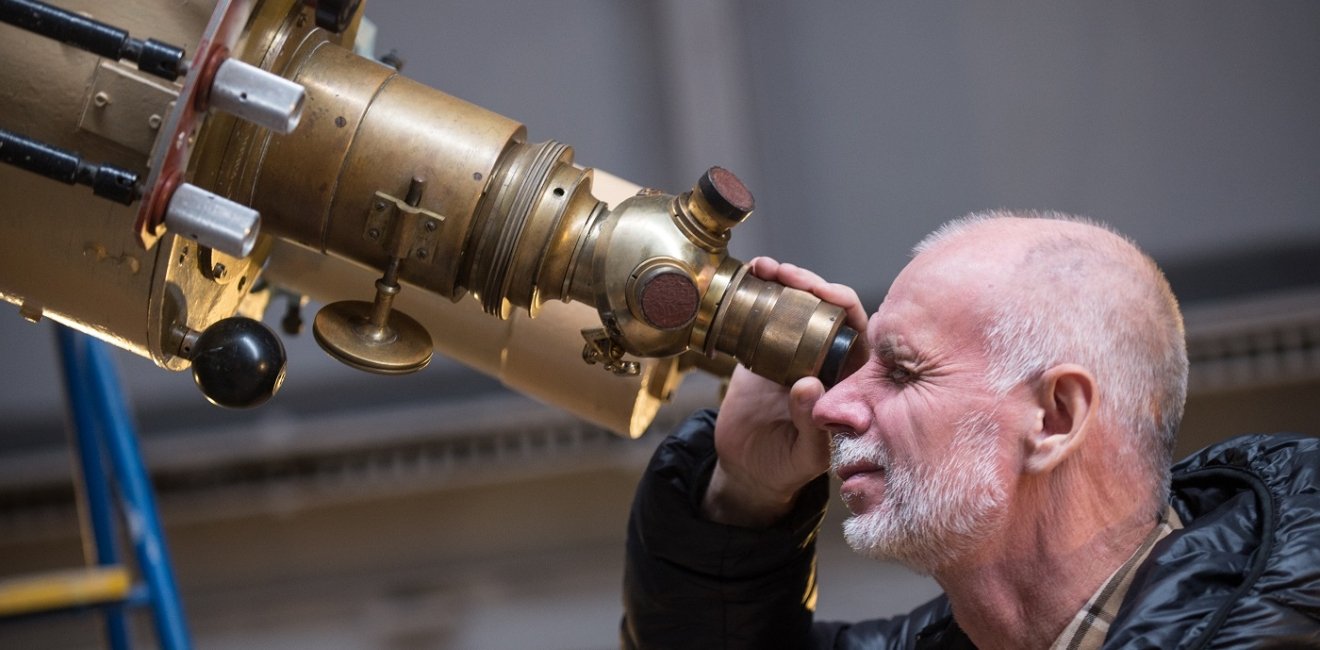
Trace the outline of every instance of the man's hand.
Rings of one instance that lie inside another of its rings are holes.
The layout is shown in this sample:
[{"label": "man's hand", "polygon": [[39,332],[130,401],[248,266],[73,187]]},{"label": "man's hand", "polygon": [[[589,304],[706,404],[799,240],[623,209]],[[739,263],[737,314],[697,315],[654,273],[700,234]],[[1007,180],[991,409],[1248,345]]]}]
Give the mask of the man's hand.
[{"label": "man's hand", "polygon": [[[790,389],[756,375],[741,366],[736,367],[716,422],[715,442],[718,459],[702,503],[704,516],[715,522],[750,527],[768,526],[790,511],[801,488],[828,469],[830,452],[829,433],[814,428],[810,412],[825,389],[816,377],[801,378]],[[796,266],[759,256],[750,262],[751,272],[759,278],[810,292],[825,301],[845,308],[847,324],[862,333],[866,325],[866,316],[855,291],[843,285],[828,283],[816,274]]]}]

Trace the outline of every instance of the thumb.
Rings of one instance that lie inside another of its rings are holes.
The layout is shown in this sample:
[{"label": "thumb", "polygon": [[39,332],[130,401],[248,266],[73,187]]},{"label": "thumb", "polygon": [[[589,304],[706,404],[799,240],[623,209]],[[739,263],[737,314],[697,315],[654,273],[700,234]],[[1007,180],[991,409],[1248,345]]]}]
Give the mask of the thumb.
[{"label": "thumb", "polygon": [[829,436],[815,425],[812,415],[816,403],[824,393],[823,384],[816,377],[804,377],[796,382],[791,389],[789,407],[791,418],[798,433],[794,446],[794,456],[823,471],[829,461]]}]

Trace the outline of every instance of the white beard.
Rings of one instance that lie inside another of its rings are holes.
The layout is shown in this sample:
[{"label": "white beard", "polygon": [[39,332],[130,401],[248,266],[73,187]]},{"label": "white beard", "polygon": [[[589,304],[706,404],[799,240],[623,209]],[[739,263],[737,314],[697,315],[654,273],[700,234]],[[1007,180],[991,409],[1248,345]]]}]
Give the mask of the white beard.
[{"label": "white beard", "polygon": [[999,428],[987,412],[966,413],[956,424],[954,438],[942,462],[933,465],[894,464],[887,450],[878,440],[836,435],[832,456],[832,469],[861,460],[868,460],[884,467],[885,491],[881,502],[864,514],[850,516],[844,524],[845,539],[854,550],[871,558],[897,561],[920,573],[929,574],[953,563],[976,543],[1003,523],[1007,490],[996,469],[996,445]]}]

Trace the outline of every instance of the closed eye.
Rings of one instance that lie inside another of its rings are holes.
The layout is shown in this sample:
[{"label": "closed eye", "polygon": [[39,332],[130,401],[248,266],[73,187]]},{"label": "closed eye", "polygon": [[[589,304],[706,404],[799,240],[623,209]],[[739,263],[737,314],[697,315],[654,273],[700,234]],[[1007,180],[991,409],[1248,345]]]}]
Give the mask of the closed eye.
[{"label": "closed eye", "polygon": [[918,373],[913,369],[902,364],[895,363],[893,364],[887,364],[885,375],[894,385],[905,385],[916,381],[919,377]]}]

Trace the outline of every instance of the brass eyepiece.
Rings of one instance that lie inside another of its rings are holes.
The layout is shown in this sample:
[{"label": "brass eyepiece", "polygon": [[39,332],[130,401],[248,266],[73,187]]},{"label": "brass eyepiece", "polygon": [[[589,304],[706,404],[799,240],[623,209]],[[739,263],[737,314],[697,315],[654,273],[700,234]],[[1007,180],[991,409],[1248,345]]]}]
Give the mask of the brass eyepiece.
[{"label": "brass eyepiece", "polygon": [[706,354],[725,353],[736,358],[755,373],[786,385],[808,375],[818,376],[828,388],[840,379],[847,359],[857,338],[857,332],[844,324],[844,310],[809,293],[757,278],[743,266],[734,276],[717,312],[706,342]]},{"label": "brass eyepiece", "polygon": [[711,357],[730,355],[758,374],[787,386],[806,375],[817,376],[829,386],[839,379],[857,333],[844,325],[844,310],[811,294],[751,275],[744,264],[728,255],[725,246],[731,228],[744,220],[755,205],[752,195],[736,176],[723,168],[713,167],[700,178],[693,189],[676,197],[647,192],[624,201],[603,218],[598,229],[585,231],[594,240],[582,250],[592,257],[590,291],[573,291],[573,295],[592,295],[611,339],[625,352],[639,356],[670,356],[694,350]]}]

